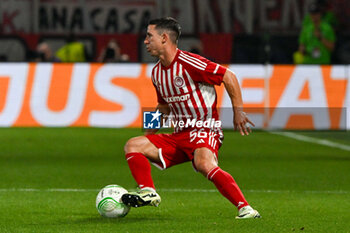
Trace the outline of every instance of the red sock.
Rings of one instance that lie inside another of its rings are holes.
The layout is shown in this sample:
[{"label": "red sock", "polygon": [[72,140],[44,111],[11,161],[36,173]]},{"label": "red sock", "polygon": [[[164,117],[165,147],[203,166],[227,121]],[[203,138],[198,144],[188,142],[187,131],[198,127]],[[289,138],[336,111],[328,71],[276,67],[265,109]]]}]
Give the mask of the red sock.
[{"label": "red sock", "polygon": [[247,201],[245,199],[242,192],[233,178],[230,174],[220,169],[220,167],[217,167],[213,169],[207,174],[207,178],[212,181],[223,196],[224,196],[233,204],[239,209],[245,206],[249,205]]},{"label": "red sock", "polygon": [[143,154],[139,153],[129,153],[125,156],[132,174],[135,180],[140,188],[144,188],[147,187],[155,189],[155,188],[151,175],[151,168],[150,164],[148,160]]}]

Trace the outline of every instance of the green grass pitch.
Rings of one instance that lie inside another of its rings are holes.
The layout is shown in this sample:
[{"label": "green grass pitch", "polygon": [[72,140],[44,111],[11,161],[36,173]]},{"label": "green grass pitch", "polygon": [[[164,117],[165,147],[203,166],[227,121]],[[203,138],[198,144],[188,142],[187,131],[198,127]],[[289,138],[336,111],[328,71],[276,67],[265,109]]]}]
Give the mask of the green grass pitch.
[{"label": "green grass pitch", "polygon": [[[107,219],[100,216],[95,207],[95,199],[99,189],[109,184],[118,184],[130,190],[136,187],[124,158],[123,147],[128,138],[142,134],[141,129],[59,128],[0,128],[0,233],[79,232],[132,232],[250,232],[350,232],[350,152],[344,150],[296,140],[279,135],[258,131],[243,137],[236,132],[226,130],[224,143],[219,154],[220,166],[233,175],[251,205],[260,211],[262,218],[251,220],[236,220],[237,210],[223,197],[216,191],[214,185],[199,174],[194,172],[190,163],[184,164],[162,171],[152,166],[152,174],[162,200],[160,208],[148,207],[132,209],[126,217],[121,219]],[[350,145],[350,132],[326,132],[296,132],[304,135]]]}]

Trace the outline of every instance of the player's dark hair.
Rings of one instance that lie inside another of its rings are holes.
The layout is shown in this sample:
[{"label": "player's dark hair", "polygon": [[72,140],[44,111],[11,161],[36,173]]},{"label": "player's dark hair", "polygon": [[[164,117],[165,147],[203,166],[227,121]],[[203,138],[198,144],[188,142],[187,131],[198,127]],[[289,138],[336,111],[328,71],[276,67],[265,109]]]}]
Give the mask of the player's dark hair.
[{"label": "player's dark hair", "polygon": [[160,18],[151,20],[149,23],[149,25],[155,25],[155,28],[158,30],[167,30],[169,35],[172,42],[176,44],[178,43],[178,40],[181,34],[181,27],[177,20],[171,17],[163,17],[165,18]]}]

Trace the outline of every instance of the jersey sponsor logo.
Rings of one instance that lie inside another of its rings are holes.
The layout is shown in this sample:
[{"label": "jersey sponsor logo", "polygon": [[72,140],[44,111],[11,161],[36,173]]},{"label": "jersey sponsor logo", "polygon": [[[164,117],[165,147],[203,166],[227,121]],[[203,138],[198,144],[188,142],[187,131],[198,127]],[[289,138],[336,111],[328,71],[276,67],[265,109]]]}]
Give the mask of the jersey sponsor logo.
[{"label": "jersey sponsor logo", "polygon": [[179,88],[183,87],[185,84],[185,82],[183,78],[184,77],[178,76],[176,78],[175,76],[174,82],[175,86]]},{"label": "jersey sponsor logo", "polygon": [[164,100],[169,103],[178,102],[182,102],[186,101],[190,98],[190,94],[184,94],[186,95],[176,96],[168,97],[164,97]]}]

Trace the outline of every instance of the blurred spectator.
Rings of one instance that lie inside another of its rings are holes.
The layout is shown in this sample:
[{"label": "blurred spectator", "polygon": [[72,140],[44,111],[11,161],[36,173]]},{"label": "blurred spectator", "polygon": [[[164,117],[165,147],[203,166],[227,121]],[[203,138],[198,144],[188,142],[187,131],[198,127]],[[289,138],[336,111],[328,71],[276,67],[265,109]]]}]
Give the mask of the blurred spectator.
[{"label": "blurred spectator", "polygon": [[198,42],[195,43],[191,45],[189,49],[187,50],[191,53],[197,54],[206,58],[212,61],[215,61],[215,59],[204,54],[203,44],[199,39]]},{"label": "blurred spectator", "polygon": [[109,41],[107,45],[102,51],[97,61],[100,62],[108,63],[109,62],[125,62],[129,61],[130,57],[126,54],[122,54],[121,51],[120,47],[116,40],[113,39]]},{"label": "blurred spectator", "polygon": [[311,22],[303,26],[301,33],[299,37],[299,50],[294,55],[294,63],[311,64],[329,64],[331,61],[331,54],[334,48],[335,38],[335,34],[330,24],[322,20],[322,11],[320,5],[313,3],[309,6],[309,11],[311,19]]},{"label": "blurred spectator", "polygon": [[203,52],[203,46],[201,41],[198,41],[198,43],[193,44],[188,51],[192,53],[197,54],[202,56],[204,55]]},{"label": "blurred spectator", "polygon": [[65,62],[84,62],[88,61],[88,55],[85,47],[83,43],[77,41],[77,40],[74,34],[70,34],[66,40],[66,44],[62,47],[56,52],[56,56],[60,61]]},{"label": "blurred spectator", "polygon": [[29,60],[33,62],[59,62],[59,59],[58,59],[54,56],[50,47],[47,42],[41,42],[37,47],[35,51],[30,52],[30,56]]},{"label": "blurred spectator", "polygon": [[[335,30],[336,30],[338,26],[339,22],[332,9],[332,7],[328,0],[317,0],[312,4],[318,5],[319,9],[320,7],[321,16],[321,20],[331,25],[334,31]],[[311,14],[311,12],[304,17],[302,24],[303,27],[312,23]],[[310,7],[312,5],[311,3]]]}]

